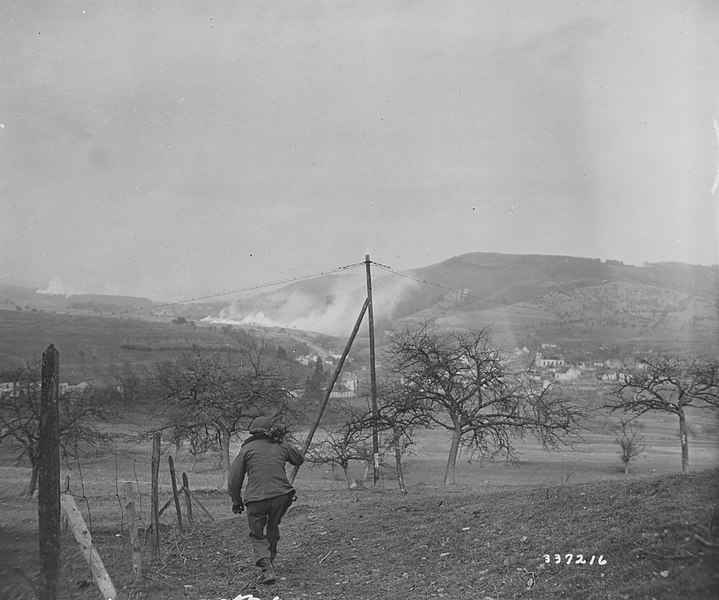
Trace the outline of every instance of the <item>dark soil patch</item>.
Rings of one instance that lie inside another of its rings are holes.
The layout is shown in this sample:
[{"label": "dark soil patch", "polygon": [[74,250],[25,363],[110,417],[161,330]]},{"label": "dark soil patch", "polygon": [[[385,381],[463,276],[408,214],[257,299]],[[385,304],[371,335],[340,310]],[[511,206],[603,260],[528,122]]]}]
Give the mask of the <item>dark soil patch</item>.
[{"label": "dark soil patch", "polygon": [[[392,490],[305,492],[283,521],[277,568],[279,580],[271,586],[252,587],[257,568],[252,564],[245,517],[231,515],[229,501],[223,493],[200,493],[203,502],[219,521],[205,521],[181,536],[174,526],[163,531],[161,556],[155,559],[146,545],[142,577],[134,581],[130,567],[130,547],[126,535],[110,530],[94,531],[95,542],[122,598],[220,600],[251,592],[263,600],[316,598],[357,599],[477,598],[481,600],[516,598],[543,600],[562,598],[609,599],[714,599],[719,591],[718,549],[709,525],[717,502],[718,471],[633,480],[480,492],[459,488],[414,488],[405,497]],[[63,534],[63,580],[60,598],[97,598],[88,569],[72,539]],[[33,598],[28,583],[4,564],[0,576],[15,581],[11,598]],[[18,551],[31,540],[18,539]],[[575,564],[580,553],[585,564]]]}]

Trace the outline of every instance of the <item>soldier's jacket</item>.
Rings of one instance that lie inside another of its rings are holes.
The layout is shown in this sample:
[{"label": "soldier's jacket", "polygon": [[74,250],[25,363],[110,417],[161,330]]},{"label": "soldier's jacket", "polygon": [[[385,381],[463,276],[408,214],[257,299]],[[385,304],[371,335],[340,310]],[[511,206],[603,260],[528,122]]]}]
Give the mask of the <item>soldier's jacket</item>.
[{"label": "soldier's jacket", "polygon": [[[246,503],[276,497],[293,491],[293,487],[287,477],[285,469],[286,461],[295,466],[300,466],[304,461],[304,457],[301,452],[289,444],[283,443],[274,443],[269,439],[254,439],[243,445],[238,455],[231,466],[228,477],[228,490],[234,503],[242,500]],[[247,486],[243,496],[242,488],[246,476]]]}]

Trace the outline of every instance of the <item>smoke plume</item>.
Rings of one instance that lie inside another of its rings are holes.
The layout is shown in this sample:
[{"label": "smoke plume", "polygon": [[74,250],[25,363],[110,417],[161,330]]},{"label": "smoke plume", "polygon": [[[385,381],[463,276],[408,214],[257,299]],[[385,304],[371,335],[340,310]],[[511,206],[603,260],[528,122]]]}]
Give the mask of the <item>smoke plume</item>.
[{"label": "smoke plume", "polygon": [[[237,301],[227,306],[215,317],[207,317],[208,322],[243,325],[255,325],[301,329],[334,335],[344,335],[349,333],[358,316],[367,295],[366,282],[364,277],[348,275],[333,279],[320,289],[315,286],[311,289],[297,287],[291,290],[284,289],[264,297],[264,304],[248,310],[246,301]],[[389,318],[394,308],[408,290],[418,284],[406,279],[380,278],[373,286],[373,307],[375,318]]]}]

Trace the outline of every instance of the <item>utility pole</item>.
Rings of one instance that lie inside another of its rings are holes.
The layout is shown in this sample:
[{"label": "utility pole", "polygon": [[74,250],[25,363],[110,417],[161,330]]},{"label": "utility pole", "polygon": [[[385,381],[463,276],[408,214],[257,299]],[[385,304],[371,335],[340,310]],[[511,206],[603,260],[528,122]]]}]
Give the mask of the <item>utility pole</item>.
[{"label": "utility pole", "polygon": [[[326,390],[316,418],[308,433],[304,443],[301,449],[303,455],[306,453],[310,446],[314,435],[318,427],[332,391],[353,343],[369,305],[369,299],[365,299],[365,301],[343,352],[335,370],[330,383]],[[295,465],[289,476],[289,481],[293,483],[300,467]]]},{"label": "utility pole", "polygon": [[373,310],[372,289],[370,262],[370,257],[368,253],[365,258],[367,286],[368,319],[369,331],[370,369],[371,391],[372,427],[373,457],[373,482],[375,486],[379,479],[379,444],[377,428],[378,415],[377,398],[377,389],[375,363],[375,344]]}]

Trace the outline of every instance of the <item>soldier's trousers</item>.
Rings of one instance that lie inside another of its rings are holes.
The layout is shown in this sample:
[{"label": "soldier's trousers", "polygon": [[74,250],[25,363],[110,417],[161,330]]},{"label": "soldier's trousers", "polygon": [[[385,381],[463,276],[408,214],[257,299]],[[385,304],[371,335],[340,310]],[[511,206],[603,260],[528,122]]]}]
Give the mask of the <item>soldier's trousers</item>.
[{"label": "soldier's trousers", "polygon": [[246,503],[246,507],[249,530],[249,535],[256,565],[264,558],[274,559],[277,553],[277,544],[280,538],[279,525],[282,518],[291,504],[294,494],[294,492],[272,498]]}]

